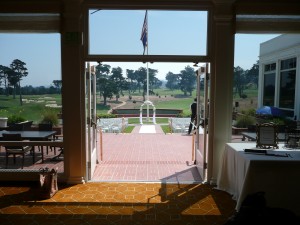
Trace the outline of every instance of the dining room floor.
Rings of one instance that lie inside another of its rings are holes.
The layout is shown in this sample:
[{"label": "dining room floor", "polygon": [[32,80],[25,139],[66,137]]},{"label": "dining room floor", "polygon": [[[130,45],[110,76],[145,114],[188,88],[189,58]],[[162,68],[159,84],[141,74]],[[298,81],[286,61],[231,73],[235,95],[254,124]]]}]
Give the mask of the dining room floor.
[{"label": "dining room floor", "polygon": [[[58,182],[58,191],[51,199],[43,199],[39,198],[40,187],[38,182],[0,182],[0,225],[29,224],[81,224],[85,225],[96,224],[124,225],[128,224],[137,225],[158,224],[165,225],[169,224],[204,225],[223,225],[235,212],[236,203],[228,193],[218,190],[212,185],[204,184],[193,162],[192,147],[192,137],[184,134],[164,134],[159,126],[155,126],[155,134],[152,126],[150,134],[144,131],[140,133],[138,127],[130,134],[103,134],[103,145],[102,160],[97,166],[92,181],[82,184],[72,185]],[[63,160],[55,161],[50,160],[55,156],[54,151],[49,151],[49,155],[45,154],[45,162],[41,163],[40,152],[36,151],[37,164],[33,165],[26,165],[25,170],[32,168],[38,169],[42,167],[52,168],[59,166],[59,172],[63,172]],[[26,160],[30,164],[31,158],[27,156]],[[9,166],[18,167],[11,162]]]},{"label": "dining room floor", "polygon": [[214,189],[214,187],[206,184],[178,184],[135,182],[130,183],[122,182],[91,182],[83,184],[70,185],[58,183],[59,190],[51,199],[43,199],[39,198],[39,187],[36,183],[20,182],[0,182],[0,225],[48,225],[52,224],[77,225],[90,225],[94,224],[101,225],[124,225],[128,224],[137,225],[166,225],[170,224],[175,225],[223,225],[235,211],[235,202],[230,195],[225,192]]}]

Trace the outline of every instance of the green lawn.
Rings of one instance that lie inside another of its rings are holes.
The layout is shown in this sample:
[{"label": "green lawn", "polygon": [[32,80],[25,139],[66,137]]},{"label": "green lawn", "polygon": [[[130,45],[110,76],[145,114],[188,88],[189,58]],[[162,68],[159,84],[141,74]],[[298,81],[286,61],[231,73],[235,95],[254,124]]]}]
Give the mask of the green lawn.
[{"label": "green lawn", "polygon": [[155,106],[158,110],[158,108],[165,109],[182,109],[184,115],[189,115],[190,113],[190,105],[193,101],[193,97],[189,97],[191,98],[180,98],[173,100],[167,101],[163,101],[155,103]]},{"label": "green lawn", "polygon": [[169,125],[161,125],[161,127],[163,131],[165,134],[170,133],[171,133],[171,129]]},{"label": "green lawn", "polygon": [[131,133],[132,131],[135,127],[136,126],[130,126],[130,125],[126,127],[123,131],[123,133]]},{"label": "green lawn", "polygon": [[[44,112],[47,111],[52,110],[56,112],[60,112],[60,109],[57,109],[49,108],[45,106],[48,100],[49,101],[53,101],[55,100],[59,105],[61,104],[61,100],[60,96],[56,95],[39,96],[35,95],[37,96],[23,96],[23,99],[27,99],[31,101],[25,102],[21,105],[20,104],[19,96],[16,96],[16,99],[13,99],[13,96],[1,96],[0,99],[0,117],[5,117],[16,116],[24,118],[26,120],[30,120],[34,121],[35,124],[39,123],[42,119]],[[51,99],[46,98],[51,96]]]},{"label": "green lawn", "polygon": [[[41,121],[44,111],[50,108],[45,107],[47,101],[55,101],[59,105],[61,105],[61,95],[56,94],[52,95],[31,95],[29,96],[25,95],[21,96],[28,101],[24,101],[22,107],[20,103],[18,94],[14,100],[12,96],[0,96],[0,117],[9,117],[13,115],[22,117],[26,120],[33,120],[35,124]],[[155,89],[154,92],[162,97],[154,103],[156,109],[182,109],[184,118],[190,116],[190,105],[193,101],[193,99],[196,95],[195,90],[191,96],[183,96],[183,93],[179,90],[172,91],[167,89]],[[243,92],[247,95],[247,98],[241,99],[237,94],[233,98],[233,103],[238,101],[240,106],[237,111],[250,108],[257,108],[257,89],[251,88],[253,89],[247,89]],[[109,105],[105,106],[97,103],[97,114],[101,113],[106,114],[110,107]],[[156,118],[157,123],[168,123],[165,121],[161,122],[159,118]],[[55,111],[60,113],[60,109],[50,109]],[[132,123],[139,124],[139,119],[135,119],[138,121]],[[165,97],[171,97],[170,100],[166,100]],[[128,92],[124,92],[125,96],[128,95]],[[137,92],[133,95],[137,95],[140,93]]]},{"label": "green lawn", "polygon": [[[138,118],[128,118],[128,123],[131,124],[140,124],[140,119]],[[159,124],[167,124],[168,122],[168,118],[156,118],[156,123]],[[153,118],[150,118],[150,122],[147,122],[145,117],[143,117],[143,123],[145,124],[149,123],[147,124],[153,124],[152,119]]]}]

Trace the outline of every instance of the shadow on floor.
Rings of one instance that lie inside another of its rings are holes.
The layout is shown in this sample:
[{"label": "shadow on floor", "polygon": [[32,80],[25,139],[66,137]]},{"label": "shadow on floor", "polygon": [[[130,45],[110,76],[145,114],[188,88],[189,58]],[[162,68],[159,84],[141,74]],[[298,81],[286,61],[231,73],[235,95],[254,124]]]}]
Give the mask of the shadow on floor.
[{"label": "shadow on floor", "polygon": [[50,199],[46,200],[37,200],[39,187],[34,182],[28,186],[23,183],[13,183],[10,185],[4,185],[0,183],[0,218],[1,224],[93,224],[137,224],[135,225],[144,224],[181,224],[221,225],[225,223],[230,216],[234,213],[235,203],[229,194],[215,189],[211,185],[197,184],[186,184],[130,183],[92,183],[72,185],[59,184],[59,192]]}]

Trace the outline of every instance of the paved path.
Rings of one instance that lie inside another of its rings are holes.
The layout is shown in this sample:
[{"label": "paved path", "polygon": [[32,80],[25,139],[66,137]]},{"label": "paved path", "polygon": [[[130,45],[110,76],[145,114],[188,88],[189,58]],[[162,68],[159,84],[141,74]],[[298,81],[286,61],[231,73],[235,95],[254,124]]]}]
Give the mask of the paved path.
[{"label": "paved path", "polygon": [[159,125],[155,125],[156,131],[161,133],[138,133],[141,126],[141,124],[135,128],[135,132],[128,134],[119,134],[103,133],[103,160],[98,164],[93,177],[93,181],[129,181],[179,183],[193,183],[201,182],[202,180],[196,168],[192,163],[192,136],[190,136],[179,134],[164,134]]}]

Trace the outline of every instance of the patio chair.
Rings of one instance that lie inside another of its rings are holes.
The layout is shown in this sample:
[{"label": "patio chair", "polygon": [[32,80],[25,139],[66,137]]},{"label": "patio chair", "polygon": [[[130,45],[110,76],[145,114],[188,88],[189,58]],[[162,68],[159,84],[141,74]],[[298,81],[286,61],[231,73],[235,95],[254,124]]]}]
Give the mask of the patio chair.
[{"label": "patio chair", "polygon": [[17,123],[10,125],[8,128],[9,131],[23,131],[24,129],[24,124],[22,123]]},{"label": "patio chair", "polygon": [[[8,165],[8,159],[9,155],[13,155],[14,165],[16,162],[16,155],[22,155],[22,170],[24,166],[25,154],[30,151],[32,152],[33,161],[33,165],[35,161],[35,155],[32,146],[4,146],[6,151],[6,169]],[[4,142],[5,141],[22,141],[22,139],[21,134],[10,134],[4,133],[2,134]]]},{"label": "patio chair", "polygon": [[26,121],[24,122],[23,123],[23,130],[28,131],[32,130],[31,129],[31,127],[33,123],[33,121]]}]

